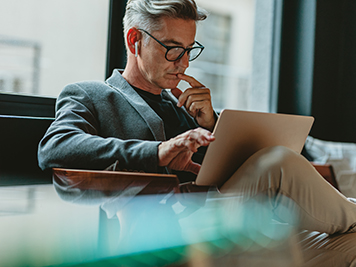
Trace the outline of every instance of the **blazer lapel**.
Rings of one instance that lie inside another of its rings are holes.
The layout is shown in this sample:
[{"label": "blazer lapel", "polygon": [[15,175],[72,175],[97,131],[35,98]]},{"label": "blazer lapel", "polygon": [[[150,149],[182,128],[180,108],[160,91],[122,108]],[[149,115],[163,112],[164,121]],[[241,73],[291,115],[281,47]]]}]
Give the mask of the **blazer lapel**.
[{"label": "blazer lapel", "polygon": [[118,70],[114,70],[112,76],[107,79],[106,83],[113,88],[121,93],[130,104],[141,116],[145,120],[155,139],[159,141],[165,141],[166,139],[165,135],[163,122],[161,119],[151,108],[139,95],[121,75]]}]

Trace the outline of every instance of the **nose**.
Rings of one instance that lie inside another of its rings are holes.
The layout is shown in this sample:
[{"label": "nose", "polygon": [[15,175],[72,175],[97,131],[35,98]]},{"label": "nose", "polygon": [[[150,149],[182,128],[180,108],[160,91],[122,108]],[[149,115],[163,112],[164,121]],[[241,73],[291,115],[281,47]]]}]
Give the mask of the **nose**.
[{"label": "nose", "polygon": [[176,63],[177,65],[183,68],[188,68],[189,66],[189,58],[187,52],[185,53],[184,54],[178,61],[177,59]]}]

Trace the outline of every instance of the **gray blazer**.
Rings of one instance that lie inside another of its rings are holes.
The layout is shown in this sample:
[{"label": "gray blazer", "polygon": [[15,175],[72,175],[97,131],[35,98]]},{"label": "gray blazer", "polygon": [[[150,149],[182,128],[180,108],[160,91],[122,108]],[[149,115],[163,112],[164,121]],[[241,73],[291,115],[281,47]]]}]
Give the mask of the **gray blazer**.
[{"label": "gray blazer", "polygon": [[[168,171],[158,167],[157,148],[160,143],[165,140],[164,125],[162,120],[127,82],[121,75],[118,70],[114,70],[113,75],[104,82],[98,81],[81,82],[67,85],[58,97],[56,105],[56,118],[45,134],[39,145],[38,152],[39,167],[46,169],[55,167],[87,169],[104,169],[119,159],[119,168],[131,170],[143,170],[147,172],[166,172]],[[198,127],[194,119],[184,110],[192,129]],[[176,103],[176,99],[163,89],[162,97]]]}]

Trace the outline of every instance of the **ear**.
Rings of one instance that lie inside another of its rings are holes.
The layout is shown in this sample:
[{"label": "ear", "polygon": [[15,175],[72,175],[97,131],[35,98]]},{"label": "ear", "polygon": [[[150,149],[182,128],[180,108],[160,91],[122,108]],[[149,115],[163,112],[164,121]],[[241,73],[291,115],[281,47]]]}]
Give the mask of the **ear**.
[{"label": "ear", "polygon": [[139,41],[141,38],[141,33],[135,28],[130,28],[127,34],[127,43],[129,51],[134,55],[139,53],[139,46],[137,43],[135,46],[135,43],[139,42]]}]

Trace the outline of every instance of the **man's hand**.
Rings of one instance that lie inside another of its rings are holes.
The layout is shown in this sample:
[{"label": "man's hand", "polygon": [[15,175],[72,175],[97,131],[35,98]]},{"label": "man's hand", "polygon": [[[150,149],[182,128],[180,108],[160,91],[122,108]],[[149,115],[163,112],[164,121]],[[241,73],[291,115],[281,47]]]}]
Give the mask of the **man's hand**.
[{"label": "man's hand", "polygon": [[184,106],[190,115],[195,118],[198,124],[203,127],[212,131],[215,125],[215,121],[214,112],[212,105],[211,100],[210,90],[203,85],[194,78],[190,76],[183,74],[178,74],[178,78],[185,81],[189,83],[191,88],[186,89],[183,93],[180,89],[176,88],[171,89],[172,94],[178,99],[178,107]]},{"label": "man's hand", "polygon": [[158,147],[158,154],[159,166],[166,166],[174,170],[184,171],[188,171],[193,173],[198,174],[200,168],[200,164],[194,163],[191,159],[192,155],[196,152],[200,146],[206,146],[216,139],[210,132],[206,130],[201,128],[196,128],[198,129],[190,130],[171,139],[167,141],[161,143]]}]

